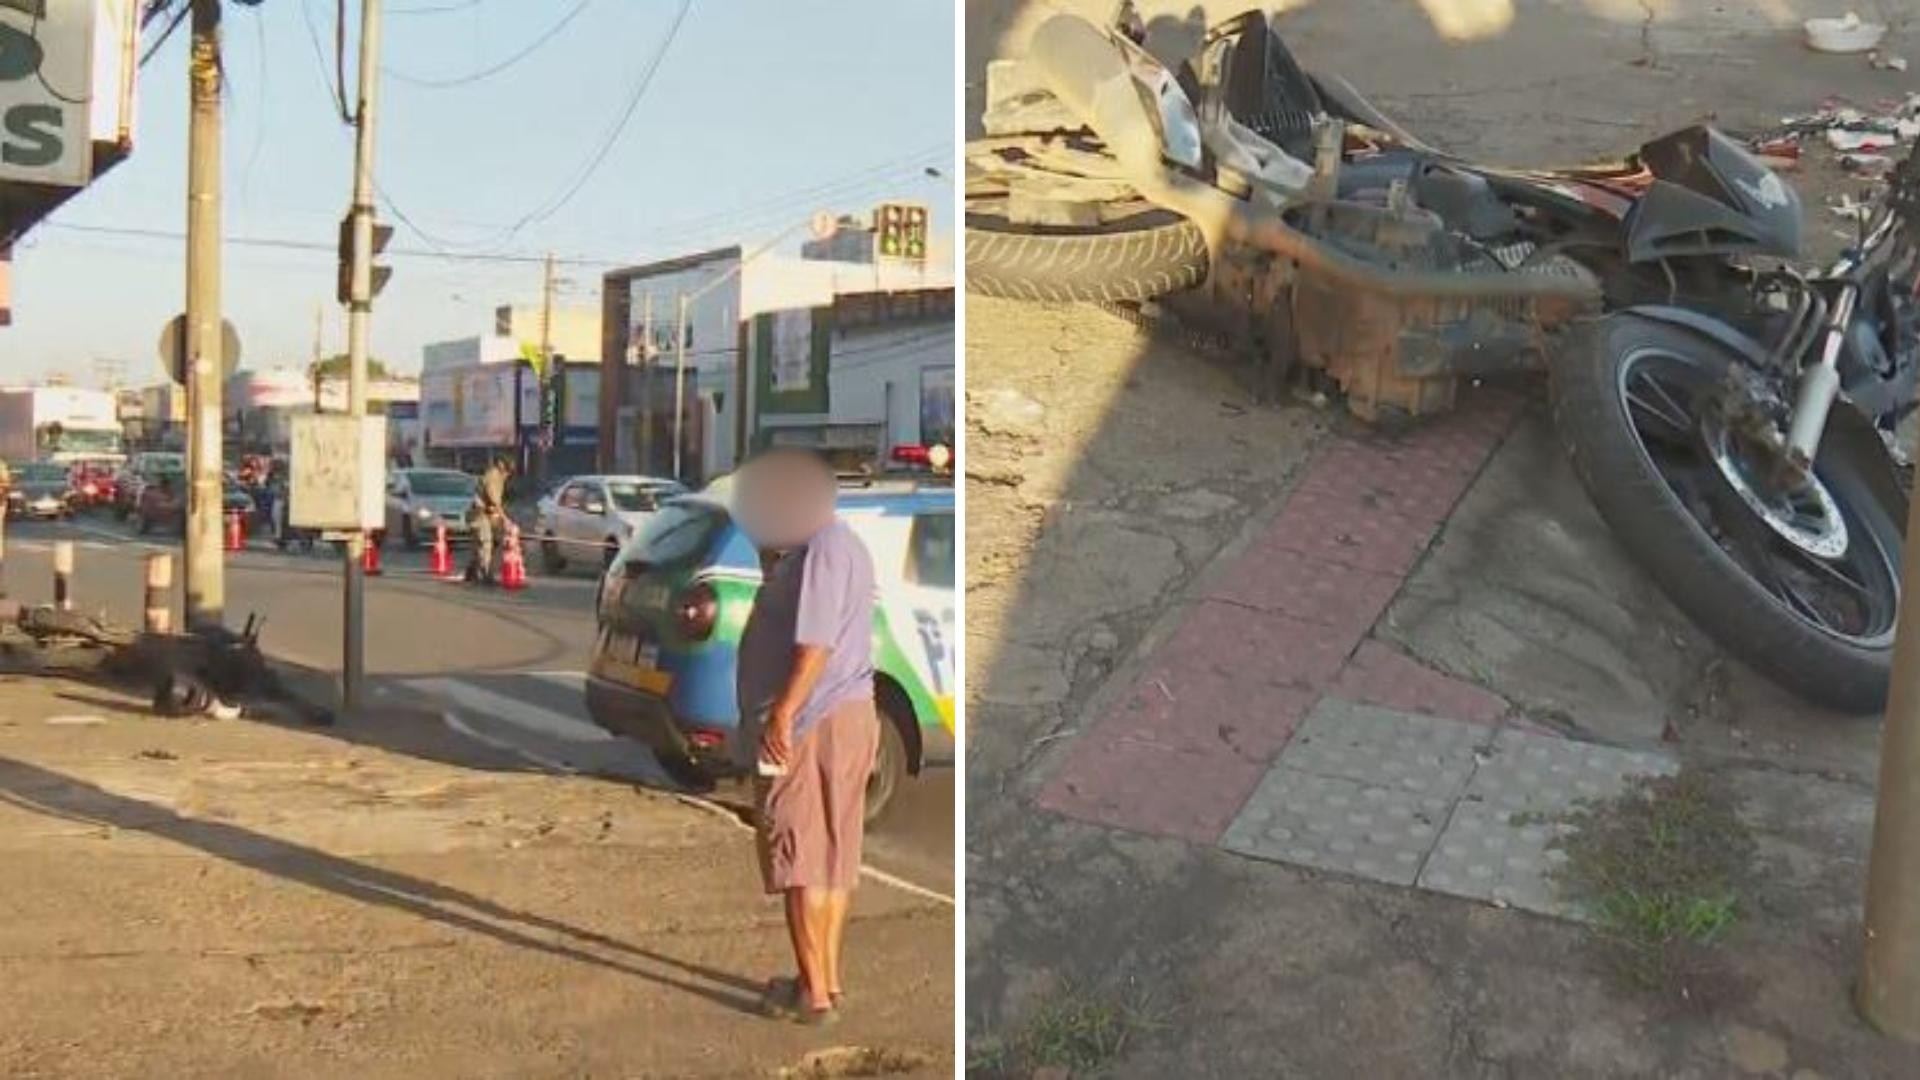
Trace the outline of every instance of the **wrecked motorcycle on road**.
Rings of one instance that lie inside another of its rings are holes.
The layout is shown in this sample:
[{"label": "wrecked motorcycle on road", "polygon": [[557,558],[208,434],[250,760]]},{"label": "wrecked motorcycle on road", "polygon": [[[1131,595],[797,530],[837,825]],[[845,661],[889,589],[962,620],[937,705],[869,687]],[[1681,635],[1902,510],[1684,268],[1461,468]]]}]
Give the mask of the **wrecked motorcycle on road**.
[{"label": "wrecked motorcycle on road", "polygon": [[1920,161],[1901,164],[1854,247],[1821,273],[1797,271],[1802,209],[1796,192],[1727,135],[1699,125],[1651,141],[1620,165],[1551,171],[1487,167],[1441,151],[1408,133],[1338,77],[1304,71],[1260,11],[1216,26],[1176,74],[1142,49],[1138,23],[1124,10],[1112,29],[1060,14],[1038,27],[1026,58],[990,65],[983,136],[967,146],[966,254],[969,289],[1011,298],[1139,304],[1171,297],[1183,319],[1223,332],[1280,378],[1310,371],[1337,384],[1352,411],[1366,420],[1413,420],[1452,408],[1460,379],[1537,368],[1547,372],[1554,425],[1589,495],[1622,544],[1690,617],[1736,655],[1809,700],[1845,711],[1870,712],[1884,703],[1895,625],[1906,492],[1891,432],[1915,399],[1915,228],[1920,225]]}]

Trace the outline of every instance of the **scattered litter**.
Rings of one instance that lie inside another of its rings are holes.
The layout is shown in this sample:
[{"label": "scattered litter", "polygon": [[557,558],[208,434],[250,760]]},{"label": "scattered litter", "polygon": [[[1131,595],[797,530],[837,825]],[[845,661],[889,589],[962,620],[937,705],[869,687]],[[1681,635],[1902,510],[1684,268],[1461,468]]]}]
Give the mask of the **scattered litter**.
[{"label": "scattered litter", "polygon": [[1804,24],[1807,43],[1813,50],[1830,53],[1857,53],[1873,50],[1887,33],[1887,25],[1865,22],[1855,13],[1850,11],[1840,17],[1819,17],[1807,19]]},{"label": "scattered litter", "polygon": [[135,756],[142,759],[162,761],[178,761],[178,755],[165,749],[146,749],[138,752]]},{"label": "scattered litter", "polygon": [[106,724],[106,719],[96,715],[58,715],[46,719],[45,724],[53,726],[88,726]]},{"label": "scattered litter", "polygon": [[1870,204],[1858,200],[1849,194],[1842,193],[1829,204],[1829,211],[1844,219],[1859,222],[1863,222],[1869,219],[1872,209]]},{"label": "scattered litter", "polygon": [[1871,58],[1872,65],[1877,69],[1904,72],[1908,69],[1908,61],[1902,56],[1883,53],[1875,51]]},{"label": "scattered litter", "polygon": [[1153,684],[1165,697],[1169,702],[1173,702],[1175,698],[1164,682],[1157,678],[1153,680]]},{"label": "scattered litter", "polygon": [[969,395],[969,419],[985,433],[1019,437],[1037,437],[1043,434],[1046,415],[1045,407],[1032,398],[1010,388],[1000,387]]},{"label": "scattered litter", "polygon": [[1870,178],[1879,178],[1891,170],[1895,164],[1893,159],[1883,154],[1871,153],[1848,153],[1839,158],[1842,169],[1848,173]]}]

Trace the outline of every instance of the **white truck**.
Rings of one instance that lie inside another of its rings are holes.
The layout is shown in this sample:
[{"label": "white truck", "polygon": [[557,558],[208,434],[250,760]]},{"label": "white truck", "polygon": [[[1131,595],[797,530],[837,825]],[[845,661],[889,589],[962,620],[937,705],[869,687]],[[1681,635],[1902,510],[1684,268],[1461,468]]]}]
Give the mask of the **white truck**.
[{"label": "white truck", "polygon": [[0,388],[0,459],[10,463],[45,462],[68,464],[80,461],[121,462],[125,460],[122,430],[114,394],[106,391],[67,387]]}]

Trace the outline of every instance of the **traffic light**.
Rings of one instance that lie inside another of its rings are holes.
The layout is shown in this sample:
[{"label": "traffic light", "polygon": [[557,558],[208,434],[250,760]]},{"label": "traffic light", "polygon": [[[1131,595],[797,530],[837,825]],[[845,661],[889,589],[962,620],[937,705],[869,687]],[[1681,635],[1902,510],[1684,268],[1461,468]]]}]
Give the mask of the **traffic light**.
[{"label": "traffic light", "polygon": [[919,261],[926,259],[929,215],[927,207],[919,204],[886,203],[875,210],[875,225],[877,253],[880,258]]},{"label": "traffic light", "polygon": [[[337,301],[344,305],[352,301],[352,274],[354,262],[354,241],[353,216],[351,212],[340,224],[339,241],[339,262],[337,282]],[[393,235],[394,227],[373,222],[371,230],[370,275],[369,301],[378,296],[392,276],[392,268],[371,261],[383,252]]]}]

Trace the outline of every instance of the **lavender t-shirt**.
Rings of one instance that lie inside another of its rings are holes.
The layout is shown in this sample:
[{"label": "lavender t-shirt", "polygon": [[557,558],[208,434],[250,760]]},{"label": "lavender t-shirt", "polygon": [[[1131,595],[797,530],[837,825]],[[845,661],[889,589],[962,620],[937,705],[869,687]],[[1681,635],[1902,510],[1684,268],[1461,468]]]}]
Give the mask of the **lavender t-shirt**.
[{"label": "lavender t-shirt", "polygon": [[737,688],[743,723],[739,757],[749,760],[756,751],[760,724],[784,688],[792,670],[795,646],[803,645],[827,648],[826,666],[794,719],[794,742],[836,706],[873,695],[872,636],[875,584],[872,560],[863,542],[849,526],[836,518],[801,547],[783,554],[768,572],[758,592],[740,643]]}]

